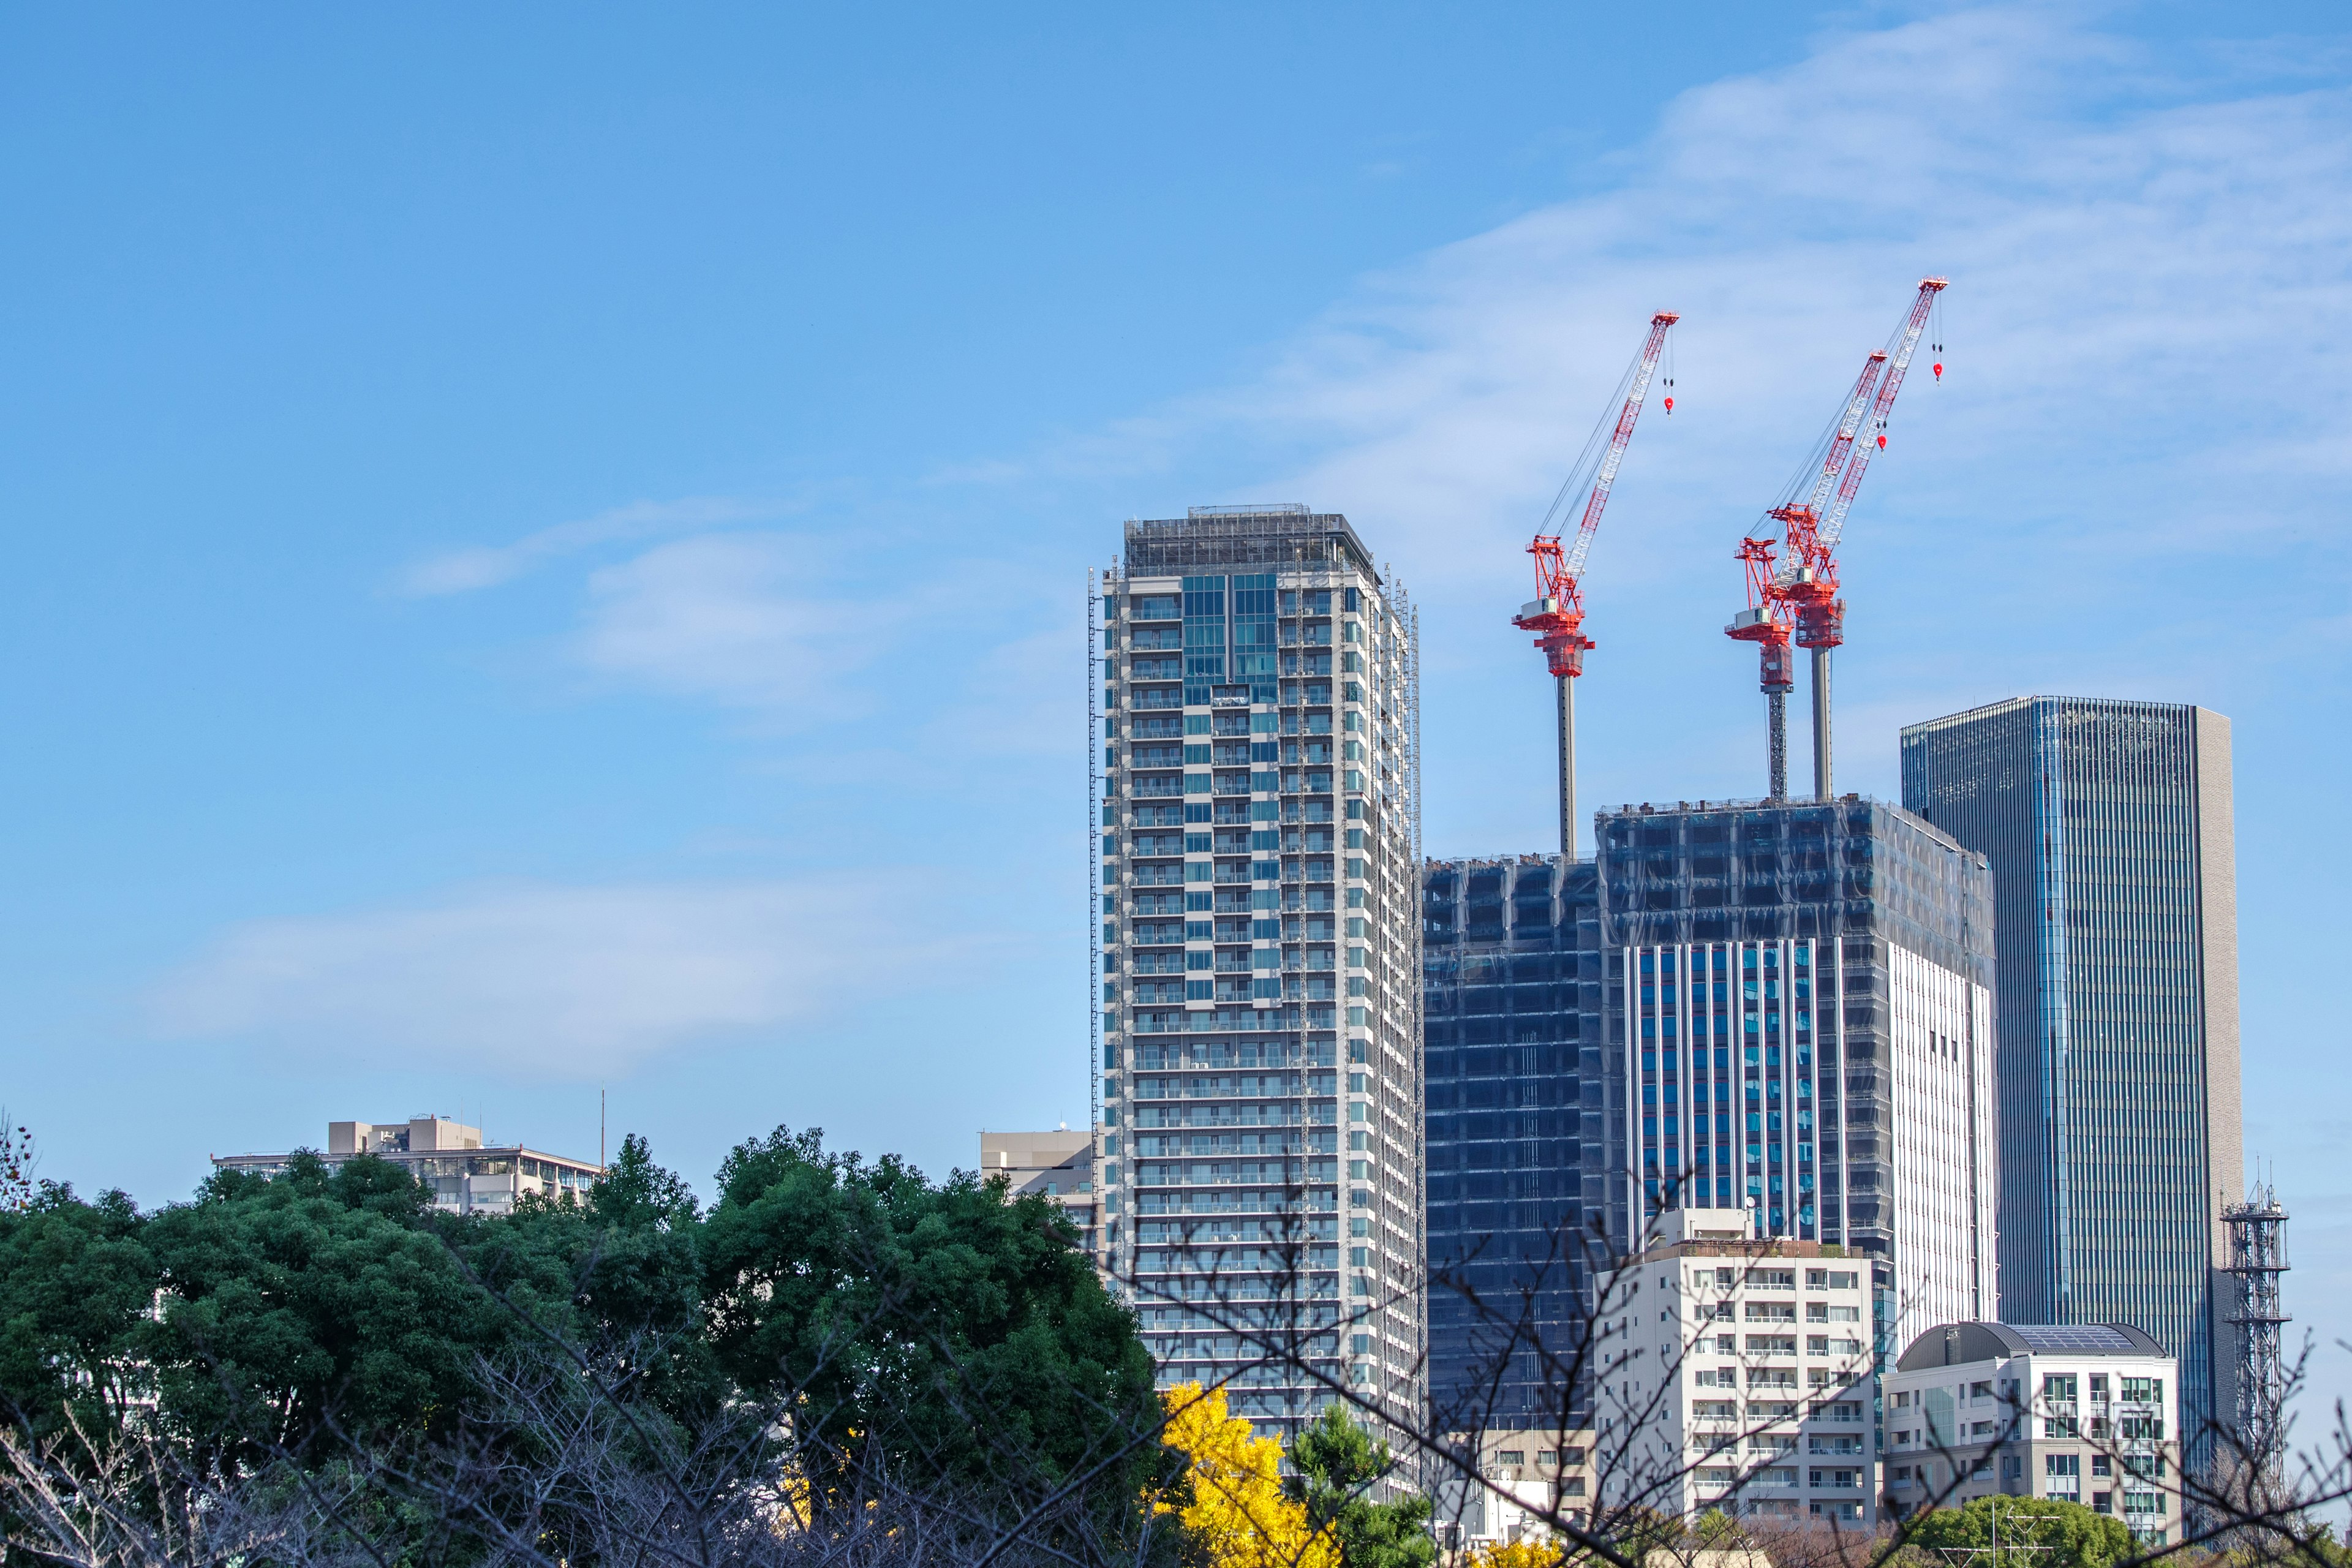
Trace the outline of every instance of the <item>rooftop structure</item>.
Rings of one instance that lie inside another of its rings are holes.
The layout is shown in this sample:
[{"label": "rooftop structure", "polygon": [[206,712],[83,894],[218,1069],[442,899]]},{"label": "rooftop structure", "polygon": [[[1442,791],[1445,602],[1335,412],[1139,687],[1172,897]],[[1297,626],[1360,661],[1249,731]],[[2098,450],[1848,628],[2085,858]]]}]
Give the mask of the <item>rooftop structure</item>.
[{"label": "rooftop structure", "polygon": [[2230,722],[2203,708],[2158,702],[2039,697],[2008,700],[1905,728],[1901,740],[1906,806],[1990,861],[1995,887],[2000,1033],[2000,1316],[2040,1321],[2132,1323],[2177,1352],[2192,1464],[2205,1464],[2212,1425],[2232,1421],[2235,1397],[2229,1285],[2218,1276],[2231,1257],[2222,1212],[2242,1197]]},{"label": "rooftop structure", "polygon": [[1456,1474],[1442,1476],[1434,1489],[1433,1531],[1448,1551],[1505,1545],[1523,1541],[1540,1542],[1550,1537],[1549,1517],[1590,1520],[1599,1502],[1591,1466],[1594,1435],[1589,1431],[1562,1431],[1548,1426],[1523,1429],[1492,1426],[1477,1434],[1475,1464],[1485,1486]]},{"label": "rooftop structure", "polygon": [[[600,1165],[550,1153],[520,1144],[486,1146],[481,1130],[435,1114],[388,1124],[351,1121],[331,1121],[322,1160],[332,1170],[359,1156],[373,1156],[403,1168],[433,1189],[436,1207],[457,1214],[499,1214],[510,1212],[517,1198],[527,1194],[550,1198],[571,1194],[583,1199],[604,1170]],[[273,1177],[284,1172],[292,1153],[213,1156],[215,1169],[241,1171]]]},{"label": "rooftop structure", "polygon": [[[1165,1382],[1227,1380],[1233,1411],[1287,1433],[1329,1400],[1329,1378],[1418,1415],[1423,1360],[1417,628],[1410,600],[1379,574],[1346,519],[1297,506],[1196,509],[1184,519],[1128,522],[1125,560],[1098,584],[1100,735],[1090,813],[1099,812],[1100,1264],[1135,1304]],[[1257,1363],[1270,1342],[1313,1363],[1314,1373]]]},{"label": "rooftop structure", "polygon": [[2021,1325],[1973,1321],[1936,1326],[1911,1342],[1885,1382],[1887,1436],[1885,1499],[1890,1512],[1905,1513],[1999,1495],[2059,1499],[2121,1518],[2147,1544],[2164,1544],[2180,1527],[2179,1384],[2176,1362],[2147,1334],[2126,1325]]},{"label": "rooftop structure", "polygon": [[983,1178],[1003,1176],[1008,1182],[1008,1200],[1034,1194],[1049,1198],[1060,1207],[1081,1234],[1082,1243],[1090,1256],[1095,1251],[1096,1196],[1094,1183],[1095,1135],[1091,1130],[1074,1131],[1064,1128],[1053,1131],[981,1132],[981,1173]]}]

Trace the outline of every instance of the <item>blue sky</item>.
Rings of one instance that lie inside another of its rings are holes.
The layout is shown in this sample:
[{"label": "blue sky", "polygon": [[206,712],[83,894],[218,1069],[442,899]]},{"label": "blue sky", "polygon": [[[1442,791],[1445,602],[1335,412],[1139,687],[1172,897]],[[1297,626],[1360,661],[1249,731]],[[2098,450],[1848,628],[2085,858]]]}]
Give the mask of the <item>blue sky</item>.
[{"label": "blue sky", "polygon": [[[1587,578],[1597,649],[1580,691],[1589,800],[1754,794],[1761,758],[1751,658],[1719,634],[1740,589],[1729,552],[1927,271],[1949,274],[1944,382],[1914,378],[1849,529],[1840,784],[1891,796],[1899,723],[2026,691],[2199,700],[2236,722],[2249,1137],[2297,1214],[2290,1308],[2326,1339],[2352,1331],[2352,1184],[2337,1153],[2342,898],[2352,844],[2297,814],[2344,791],[2352,274],[2352,37],[2334,6],[1735,6],[1188,9],[1156,19],[1097,10],[16,8],[0,16],[0,691],[12,763],[0,777],[0,1099],[41,1135],[48,1174],[159,1202],[187,1193],[210,1154],[317,1141],[328,1119],[444,1111],[561,1151],[593,1151],[598,1102],[697,1180],[734,1141],[784,1121],[939,1169],[972,1159],[976,1130],[1085,1116],[1083,584],[1129,517],[1248,500],[1344,510],[1423,605],[1428,847],[1446,855],[1539,847],[1550,812],[1546,678],[1507,616],[1526,595],[1525,540],[1653,309],[1676,309],[1676,413],[1644,421]],[[2327,1351],[2323,1385],[2352,1388],[2352,1356]]]}]

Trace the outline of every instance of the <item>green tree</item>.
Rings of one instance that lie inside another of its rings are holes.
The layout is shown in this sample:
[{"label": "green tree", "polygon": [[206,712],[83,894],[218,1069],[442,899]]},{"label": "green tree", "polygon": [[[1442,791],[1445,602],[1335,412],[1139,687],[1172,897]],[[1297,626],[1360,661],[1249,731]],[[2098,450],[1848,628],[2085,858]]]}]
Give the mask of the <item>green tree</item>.
[{"label": "green tree", "polygon": [[[464,1407],[476,1359],[511,1342],[513,1317],[470,1281],[429,1220],[430,1194],[398,1167],[367,1156],[331,1172],[314,1153],[300,1152],[277,1178],[222,1171],[204,1185],[195,1203],[168,1207],[148,1217],[142,1238],[157,1264],[163,1311],[136,1337],[136,1350],[152,1366],[162,1409],[204,1453],[253,1460],[279,1451],[302,1454],[331,1433],[366,1439],[449,1429]],[[557,1302],[569,1299],[560,1281],[551,1281]]]},{"label": "green tree", "polygon": [[681,1177],[654,1163],[646,1139],[627,1133],[614,1160],[592,1187],[589,1206],[600,1221],[624,1230],[687,1230],[698,1219],[698,1206],[689,1186]]},{"label": "green tree", "polygon": [[[2137,1550],[2129,1531],[2120,1520],[2063,1500],[2000,1496],[1976,1499],[1960,1507],[1931,1510],[1910,1522],[1908,1542],[1930,1552],[1948,1548],[1990,1548],[1994,1543],[1995,1509],[1998,1512],[2000,1559],[1987,1568],[2105,1568],[2133,1555]],[[2011,1547],[2045,1549],[2009,1556]]]},{"label": "green tree", "polygon": [[716,1353],[739,1387],[756,1397],[790,1392],[801,1420],[838,1451],[882,1460],[909,1482],[958,1481],[977,1496],[1097,1476],[1104,1497],[1133,1500],[1159,1473],[1159,1413],[1151,1364],[1130,1314],[1108,1298],[1066,1219],[1040,1196],[1005,1203],[1003,1186],[961,1172],[937,1186],[892,1156],[866,1164],[854,1152],[826,1152],[819,1131],[778,1131],[734,1149],[719,1170],[719,1194],[702,1227],[705,1294]]},{"label": "green tree", "polygon": [[115,1428],[131,1401],[146,1394],[145,1379],[131,1349],[153,1301],[160,1270],[143,1238],[145,1221],[125,1194],[111,1191],[93,1204],[78,1199],[68,1185],[42,1183],[23,1208],[0,1208],[0,1409],[42,1443],[59,1436],[70,1418],[97,1437]]},{"label": "green tree", "polygon": [[1369,1493],[1396,1468],[1387,1445],[1379,1443],[1336,1402],[1299,1432],[1289,1453],[1294,1473],[1285,1480],[1285,1491],[1305,1505],[1310,1523],[1318,1531],[1329,1530],[1339,1545],[1342,1568],[1425,1568],[1437,1558],[1437,1546],[1426,1529],[1433,1509],[1429,1498],[1412,1493],[1387,1502],[1371,1501]]}]

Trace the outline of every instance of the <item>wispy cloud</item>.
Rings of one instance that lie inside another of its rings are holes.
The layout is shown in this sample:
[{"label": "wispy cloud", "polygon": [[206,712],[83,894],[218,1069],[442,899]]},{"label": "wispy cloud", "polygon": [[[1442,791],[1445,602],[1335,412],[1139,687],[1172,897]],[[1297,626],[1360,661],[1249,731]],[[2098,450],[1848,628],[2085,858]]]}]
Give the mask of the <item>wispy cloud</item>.
[{"label": "wispy cloud", "polygon": [[1485,577],[1524,537],[1654,309],[1679,310],[1677,415],[1651,420],[1635,444],[1594,568],[1598,581],[1662,580],[1694,560],[1727,581],[1723,551],[1763,506],[1922,274],[1948,272],[1948,377],[1917,376],[1897,412],[1896,447],[1864,499],[1856,548],[1879,549],[1890,517],[1954,578],[1999,579],[2025,540],[2084,542],[2125,561],[2168,550],[2237,556],[2336,492],[2352,444],[2352,94],[2299,80],[2251,82],[2225,61],[2192,80],[2058,8],[1994,7],[1828,39],[1803,62],[1684,93],[1650,137],[1603,166],[1607,189],[1537,211],[1374,279],[1273,354],[1263,372],[970,478],[1216,468],[1244,487],[1345,505],[1431,590]]},{"label": "wispy cloud", "polygon": [[538,531],[507,545],[461,548],[416,563],[402,574],[399,584],[405,593],[426,596],[470,592],[506,583],[550,561],[603,543],[731,523],[775,518],[796,508],[783,503],[750,501],[724,497],[700,497],[665,500],[641,500]]},{"label": "wispy cloud", "polygon": [[819,1021],[888,967],[899,974],[953,956],[888,930],[874,878],[820,877],[754,882],[506,887],[472,890],[425,907],[247,923],[226,933],[213,949],[164,983],[152,999],[154,1026],[164,1037],[227,1039],[381,1064],[419,1060],[457,1062],[520,1076],[580,1079],[621,1073],[665,1051],[758,1033],[789,1042],[795,1029]]},{"label": "wispy cloud", "polygon": [[905,637],[929,595],[860,595],[843,584],[835,569],[837,551],[803,537],[756,532],[697,537],[668,543],[590,574],[587,609],[572,647],[579,664],[605,677],[661,692],[766,712],[788,721],[840,717],[864,705],[850,679]]}]

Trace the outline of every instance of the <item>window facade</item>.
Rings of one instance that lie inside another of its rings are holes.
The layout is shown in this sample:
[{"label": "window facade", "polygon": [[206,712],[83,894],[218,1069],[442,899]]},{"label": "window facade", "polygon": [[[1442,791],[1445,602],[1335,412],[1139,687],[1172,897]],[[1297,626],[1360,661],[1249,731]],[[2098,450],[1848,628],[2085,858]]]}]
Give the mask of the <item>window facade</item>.
[{"label": "window facade", "polygon": [[[1232,1409],[1276,1430],[1290,1430],[1333,1397],[1318,1377],[1255,1367],[1254,1338],[1302,1336],[1317,1373],[1417,1405],[1424,1355],[1422,1232],[1417,634],[1410,599],[1379,574],[1344,517],[1285,509],[1197,510],[1183,519],[1128,523],[1125,558],[1100,584],[1099,940],[1100,1263],[1139,1311],[1164,1383],[1229,1380]],[[1334,656],[1345,646],[1351,679],[1335,688]],[[1334,767],[1334,738],[1348,736],[1349,767]]]},{"label": "window facade", "polygon": [[2229,721],[2199,707],[2150,702],[2032,697],[1907,727],[1901,737],[1905,804],[1990,860],[1996,882],[1999,980],[2001,1316],[2019,1321],[2137,1324],[2179,1357],[2183,1419],[2201,1455],[2209,1423],[2232,1406],[2215,1331],[2213,1270],[2227,1244],[2216,1235],[2219,1207],[2242,1196]]},{"label": "window facade", "polygon": [[1422,905],[1427,1084],[1428,1247],[1431,1268],[1431,1398],[1440,1429],[1586,1427],[1591,1390],[1562,1387],[1558,1369],[1574,1364],[1589,1315],[1583,1238],[1598,1220],[1616,1237],[1626,1234],[1621,1193],[1607,1173],[1623,1166],[1623,1122],[1601,1115],[1612,1072],[1604,1063],[1597,868],[1549,855],[1428,863],[1423,871]]},{"label": "window facade", "polygon": [[1984,859],[1902,809],[1854,798],[1837,803],[1744,803],[1601,813],[1598,825],[1609,1047],[1618,1049],[1627,1160],[1618,1170],[1638,1225],[1675,1205],[1748,1211],[1763,1235],[1840,1245],[1879,1260],[1881,1283],[1872,1331],[1884,1358],[1926,1323],[1984,1316],[1994,1298],[1991,877]]}]

